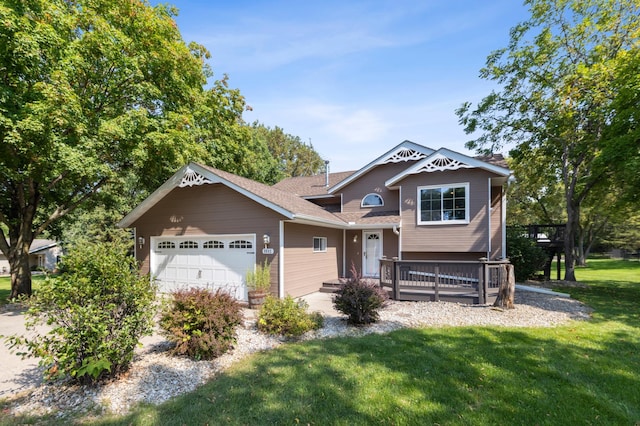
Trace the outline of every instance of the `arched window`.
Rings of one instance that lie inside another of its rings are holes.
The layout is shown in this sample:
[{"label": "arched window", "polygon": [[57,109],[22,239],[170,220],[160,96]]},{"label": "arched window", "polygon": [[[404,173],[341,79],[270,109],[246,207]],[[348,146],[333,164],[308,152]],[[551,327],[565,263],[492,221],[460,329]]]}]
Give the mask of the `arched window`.
[{"label": "arched window", "polygon": [[229,248],[235,249],[242,248],[240,249],[252,248],[252,242],[251,241],[243,240],[235,240],[229,244]]},{"label": "arched window", "polygon": [[224,244],[222,241],[212,240],[211,241],[207,241],[203,244],[203,248],[206,249],[222,249],[224,248]]},{"label": "arched window", "polygon": [[170,241],[160,241],[158,244],[157,248],[160,249],[175,249],[175,243]]},{"label": "arched window", "polygon": [[367,195],[363,198],[361,203],[361,207],[377,207],[385,205],[381,196],[377,194],[372,193]]},{"label": "arched window", "polygon": [[191,241],[187,240],[189,241],[184,241],[179,244],[179,248],[182,249],[189,249],[198,248],[198,243],[194,241]]}]

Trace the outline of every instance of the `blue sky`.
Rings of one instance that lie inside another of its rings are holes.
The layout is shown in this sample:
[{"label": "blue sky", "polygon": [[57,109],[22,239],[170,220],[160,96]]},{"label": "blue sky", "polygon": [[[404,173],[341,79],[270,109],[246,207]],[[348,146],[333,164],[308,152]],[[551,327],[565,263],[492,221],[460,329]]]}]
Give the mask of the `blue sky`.
[{"label": "blue sky", "polygon": [[528,18],[527,8],[518,0],[334,1],[219,1],[176,0],[168,2],[180,9],[176,21],[186,42],[195,41],[205,45],[212,54],[210,62],[217,79],[228,73],[230,86],[239,89],[253,110],[244,113],[246,122],[258,121],[271,127],[277,126],[313,145],[323,158],[330,161],[332,171],[356,170],[405,139],[436,149],[445,147],[467,154],[473,154],[463,146],[470,137],[463,132],[454,111],[465,101],[476,102],[491,91],[492,83],[479,79],[479,72],[490,52],[507,46],[510,27]]}]

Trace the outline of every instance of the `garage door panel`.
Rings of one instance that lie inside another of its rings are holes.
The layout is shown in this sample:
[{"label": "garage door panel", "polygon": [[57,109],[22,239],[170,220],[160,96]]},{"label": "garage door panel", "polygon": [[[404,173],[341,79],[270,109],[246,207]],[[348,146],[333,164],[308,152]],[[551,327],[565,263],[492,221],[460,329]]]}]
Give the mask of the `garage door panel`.
[{"label": "garage door panel", "polygon": [[[209,289],[213,291],[220,289],[229,293],[239,300],[247,300],[247,291],[244,278],[247,271],[255,267],[255,235],[231,235],[227,236],[152,237],[152,247],[158,250],[152,250],[152,273],[156,278],[160,291],[168,292],[195,287]],[[243,248],[230,248],[231,241],[243,241]],[[190,247],[180,249],[180,243],[185,241],[197,242],[197,249],[193,243],[185,243],[182,247]],[[174,242],[174,248],[164,248],[172,245],[166,241]],[[211,245],[212,240],[218,241]],[[251,247],[247,248],[247,241]]]}]

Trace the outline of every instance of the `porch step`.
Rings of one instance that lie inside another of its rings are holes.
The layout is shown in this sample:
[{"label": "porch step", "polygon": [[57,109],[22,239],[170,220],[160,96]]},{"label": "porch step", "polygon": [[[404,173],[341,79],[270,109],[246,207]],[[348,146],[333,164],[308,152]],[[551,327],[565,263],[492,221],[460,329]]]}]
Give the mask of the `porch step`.
[{"label": "porch step", "polygon": [[323,282],[322,286],[319,290],[319,292],[324,293],[335,293],[339,288],[341,284],[338,280],[333,281]]}]

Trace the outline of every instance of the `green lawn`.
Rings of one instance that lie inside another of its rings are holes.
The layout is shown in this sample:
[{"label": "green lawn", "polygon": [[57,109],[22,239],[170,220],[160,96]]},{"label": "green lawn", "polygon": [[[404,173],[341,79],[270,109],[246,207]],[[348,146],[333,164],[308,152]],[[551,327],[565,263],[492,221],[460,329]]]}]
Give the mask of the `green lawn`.
[{"label": "green lawn", "polygon": [[[90,423],[103,425],[308,424],[321,425],[418,424],[465,425],[488,424],[562,425],[569,424],[639,424],[640,413],[640,262],[597,260],[577,271],[578,279],[589,284],[589,288],[564,290],[595,308],[593,320],[554,328],[511,329],[486,327],[404,329],[384,335],[371,335],[359,338],[338,338],[291,344],[248,358],[198,390],[158,406],[142,406],[126,417],[94,419]],[[44,419],[10,419],[20,424]]]},{"label": "green lawn", "polygon": [[[8,299],[11,293],[11,285],[9,276],[0,277],[0,306],[5,304],[9,302]],[[32,290],[36,292],[40,282],[46,277],[43,275],[32,275]]]}]

